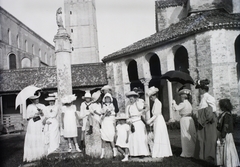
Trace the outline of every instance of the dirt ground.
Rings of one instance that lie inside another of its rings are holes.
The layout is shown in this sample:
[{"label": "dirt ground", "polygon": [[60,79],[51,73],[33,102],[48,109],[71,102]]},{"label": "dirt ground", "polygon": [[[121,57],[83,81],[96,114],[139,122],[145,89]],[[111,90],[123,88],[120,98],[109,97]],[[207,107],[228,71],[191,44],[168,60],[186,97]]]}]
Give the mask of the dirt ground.
[{"label": "dirt ground", "polygon": [[[116,166],[114,167],[121,166],[166,166],[171,167],[169,166],[176,167],[181,166],[185,167],[190,166],[198,167],[205,166],[210,166],[208,163],[201,161],[189,158],[180,158],[181,149],[180,130],[169,130],[169,133],[172,150],[174,155],[172,157],[166,158],[161,162],[131,162],[123,163],[120,161],[121,157],[114,159],[104,159],[106,160],[92,159],[87,157],[76,159],[54,160],[49,160],[45,159],[39,162],[38,166],[62,166],[60,167],[67,166],[80,166],[78,165],[85,166]],[[0,135],[0,166],[3,167],[16,167],[23,166],[22,160],[23,156],[24,134],[12,134],[8,135]],[[234,134],[235,142],[239,156],[240,154],[240,122],[238,119]],[[31,164],[27,165],[24,166],[31,166]]]}]

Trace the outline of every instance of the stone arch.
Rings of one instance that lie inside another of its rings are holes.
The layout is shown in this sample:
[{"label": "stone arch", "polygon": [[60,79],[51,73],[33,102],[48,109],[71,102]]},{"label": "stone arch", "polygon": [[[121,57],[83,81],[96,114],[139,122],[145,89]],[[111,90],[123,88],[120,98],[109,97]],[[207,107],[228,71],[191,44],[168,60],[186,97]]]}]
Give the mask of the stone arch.
[{"label": "stone arch", "polygon": [[10,53],[8,57],[9,59],[9,69],[16,69],[16,55],[14,53]]},{"label": "stone arch", "polygon": [[238,83],[240,80],[240,36],[239,34],[235,41],[234,46],[235,44],[234,48],[235,46],[235,60],[237,64],[236,68],[237,72]]},{"label": "stone arch", "polygon": [[188,52],[186,48],[184,46],[180,45],[172,49],[175,50],[174,55],[174,64],[175,70],[184,72],[189,74],[189,61]]},{"label": "stone arch", "polygon": [[126,62],[127,66],[128,76],[130,83],[130,90],[131,90],[135,87],[139,87],[143,90],[144,90],[144,86],[143,85],[139,79],[138,72],[137,63],[136,61],[132,59],[133,60],[127,60]]},{"label": "stone arch", "polygon": [[30,59],[25,57],[25,59],[24,57],[21,61],[21,67],[24,68],[30,68],[31,66],[31,60]]},{"label": "stone arch", "polygon": [[[183,46],[182,45],[178,45],[174,47],[173,46],[174,60],[174,67],[176,71],[180,71],[184,72],[188,74],[190,74],[189,69],[189,58],[187,49]],[[180,95],[179,97],[178,92],[179,88],[183,86],[183,85],[177,82],[172,82],[172,87],[173,99],[179,104],[181,100],[180,99]],[[174,119],[180,119],[180,116],[175,113],[177,112],[174,112]],[[190,84],[186,84],[186,85],[190,90]],[[191,102],[191,99],[190,100]]]}]

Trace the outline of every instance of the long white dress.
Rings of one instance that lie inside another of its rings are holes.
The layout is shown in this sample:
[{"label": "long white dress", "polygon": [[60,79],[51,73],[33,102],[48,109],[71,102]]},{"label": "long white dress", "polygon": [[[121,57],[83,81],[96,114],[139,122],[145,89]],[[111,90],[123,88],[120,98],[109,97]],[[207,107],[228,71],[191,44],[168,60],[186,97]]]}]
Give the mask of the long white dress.
[{"label": "long white dress", "polygon": [[56,105],[52,105],[54,106],[47,106],[46,109],[46,116],[48,119],[47,118],[46,123],[50,122],[52,124],[45,124],[45,131],[47,135],[48,136],[44,136],[47,137],[48,141],[48,151],[47,149],[48,154],[49,154],[53,152],[59,147],[60,141],[60,129],[58,119],[57,120],[58,114],[58,109]]},{"label": "long white dress", "polygon": [[76,106],[74,105],[70,105],[72,106],[63,106],[62,111],[64,114],[64,118],[63,123],[64,121],[64,127],[63,131],[64,137],[69,138],[77,137],[78,136],[77,133],[77,124],[76,120],[77,121],[75,113],[76,113]]},{"label": "long white dress", "polygon": [[150,118],[149,122],[152,122],[154,126],[154,141],[152,153],[152,157],[155,158],[159,158],[172,156],[172,152],[170,142],[166,124],[164,119],[162,115],[162,105],[160,101],[156,98],[153,105],[152,111],[153,117]]},{"label": "long white dress", "polygon": [[102,140],[112,142],[114,141],[115,131],[115,109],[112,103],[106,103],[103,105],[102,114],[103,114],[107,111],[111,111],[111,115],[110,116],[106,116],[103,120],[101,124],[101,130],[100,128],[101,136]]},{"label": "long white dress", "polygon": [[147,133],[145,125],[142,121],[141,118],[141,112],[138,111],[142,109],[143,109],[144,105],[143,101],[138,103],[136,102],[133,104],[131,104],[126,107],[126,113],[129,118],[129,120],[133,125],[135,129],[135,132],[130,132],[129,137],[129,152],[131,156],[146,156],[150,155],[149,149],[148,146]]},{"label": "long white dress", "polygon": [[[44,145],[45,145],[44,141],[44,137],[43,126],[42,122],[44,118],[44,116],[40,118],[42,119],[35,122],[31,119],[28,122],[26,134],[24,144],[24,152],[23,161],[29,162],[41,159],[45,154]],[[42,104],[29,104],[27,108],[27,118],[29,118],[33,117],[37,112],[38,114],[38,110],[37,108],[41,109],[44,113],[45,109],[45,106]]]},{"label": "long white dress", "polygon": [[194,122],[191,116],[192,110],[192,106],[188,100],[184,100],[184,101],[179,104],[180,105],[175,105],[174,107],[177,112],[178,110],[181,117],[180,121],[181,137],[182,152],[180,156],[183,157],[193,157],[194,155],[195,146],[196,136],[196,131],[195,127]]}]

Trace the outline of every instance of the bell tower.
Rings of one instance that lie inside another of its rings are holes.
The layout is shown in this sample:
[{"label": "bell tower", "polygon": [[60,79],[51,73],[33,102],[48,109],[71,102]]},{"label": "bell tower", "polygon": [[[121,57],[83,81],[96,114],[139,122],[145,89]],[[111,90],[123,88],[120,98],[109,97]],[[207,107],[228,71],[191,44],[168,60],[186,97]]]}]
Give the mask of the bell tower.
[{"label": "bell tower", "polygon": [[96,15],[96,11],[95,0],[64,0],[65,23],[65,26],[67,31],[70,35],[71,41],[72,39],[71,50],[71,64],[75,64],[94,63],[99,62],[99,54],[98,45],[97,30]]}]

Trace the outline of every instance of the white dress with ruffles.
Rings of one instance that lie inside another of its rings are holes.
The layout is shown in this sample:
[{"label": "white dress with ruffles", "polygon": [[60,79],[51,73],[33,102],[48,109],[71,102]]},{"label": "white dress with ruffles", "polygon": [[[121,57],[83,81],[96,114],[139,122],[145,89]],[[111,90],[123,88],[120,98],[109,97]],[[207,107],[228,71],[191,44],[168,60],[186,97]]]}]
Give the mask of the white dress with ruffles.
[{"label": "white dress with ruffles", "polygon": [[37,112],[38,114],[38,110],[37,108],[41,109],[44,113],[45,109],[45,106],[42,104],[29,104],[27,108],[27,118],[31,118],[28,122],[27,129],[25,137],[24,146],[24,150],[23,161],[29,162],[41,159],[45,154],[44,145],[45,145],[44,138],[43,126],[42,122],[44,118],[44,116],[39,120],[35,122],[33,120],[31,117],[33,117]]}]

